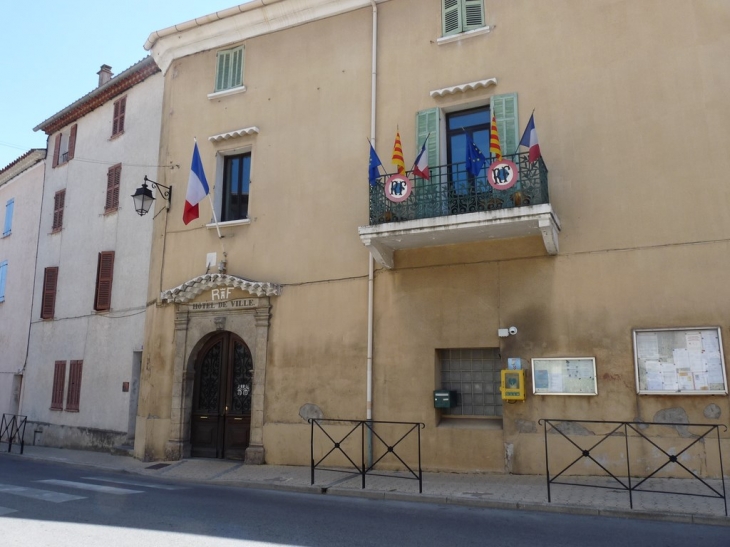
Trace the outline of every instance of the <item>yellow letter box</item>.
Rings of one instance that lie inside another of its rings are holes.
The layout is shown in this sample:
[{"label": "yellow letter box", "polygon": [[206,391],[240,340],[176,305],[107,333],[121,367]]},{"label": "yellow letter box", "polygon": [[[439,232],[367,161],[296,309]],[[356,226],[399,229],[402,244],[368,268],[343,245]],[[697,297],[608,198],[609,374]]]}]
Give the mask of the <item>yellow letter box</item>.
[{"label": "yellow letter box", "polygon": [[512,400],[517,401],[525,401],[525,370],[501,370],[501,385],[500,387],[502,399],[508,401]]}]

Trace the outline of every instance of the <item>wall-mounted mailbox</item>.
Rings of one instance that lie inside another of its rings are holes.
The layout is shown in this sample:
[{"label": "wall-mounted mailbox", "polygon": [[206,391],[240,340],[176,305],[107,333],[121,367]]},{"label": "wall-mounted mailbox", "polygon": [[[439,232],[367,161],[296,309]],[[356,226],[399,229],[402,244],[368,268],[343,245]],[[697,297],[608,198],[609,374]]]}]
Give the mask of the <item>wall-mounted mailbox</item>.
[{"label": "wall-mounted mailbox", "polygon": [[522,370],[501,370],[501,384],[500,388],[503,400],[524,401],[525,399],[525,372],[523,368]]},{"label": "wall-mounted mailbox", "polygon": [[456,391],[442,390],[434,390],[434,408],[452,408],[456,406]]}]

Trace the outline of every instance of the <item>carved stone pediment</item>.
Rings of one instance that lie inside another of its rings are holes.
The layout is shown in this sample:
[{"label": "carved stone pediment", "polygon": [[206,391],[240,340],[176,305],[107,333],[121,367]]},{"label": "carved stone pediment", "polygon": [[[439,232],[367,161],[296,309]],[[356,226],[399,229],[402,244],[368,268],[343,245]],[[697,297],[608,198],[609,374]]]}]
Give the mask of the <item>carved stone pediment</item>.
[{"label": "carved stone pediment", "polygon": [[162,292],[160,298],[163,303],[176,303],[180,304],[189,302],[205,291],[222,287],[231,287],[238,288],[255,296],[277,296],[281,294],[281,286],[275,283],[255,281],[232,275],[224,274],[206,274],[194,278],[174,288]]}]

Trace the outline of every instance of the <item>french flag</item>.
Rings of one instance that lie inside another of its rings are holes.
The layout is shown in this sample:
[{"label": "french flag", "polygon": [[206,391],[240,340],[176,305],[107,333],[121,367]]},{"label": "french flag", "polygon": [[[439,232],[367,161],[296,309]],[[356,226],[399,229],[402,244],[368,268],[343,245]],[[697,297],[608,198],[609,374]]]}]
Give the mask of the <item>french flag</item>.
[{"label": "french flag", "polygon": [[413,171],[415,174],[427,180],[431,179],[428,164],[428,155],[426,151],[426,142],[424,142],[420,152],[419,153],[414,164]]},{"label": "french flag", "polygon": [[196,140],[194,147],[191,169],[188,184],[183,216],[183,221],[185,225],[189,224],[192,220],[199,218],[199,204],[209,192],[209,186],[204,171]]},{"label": "french flag", "polygon": [[531,163],[540,158],[541,154],[534,122],[534,114],[532,114],[521,139],[519,145],[524,146],[529,148],[528,161]]}]

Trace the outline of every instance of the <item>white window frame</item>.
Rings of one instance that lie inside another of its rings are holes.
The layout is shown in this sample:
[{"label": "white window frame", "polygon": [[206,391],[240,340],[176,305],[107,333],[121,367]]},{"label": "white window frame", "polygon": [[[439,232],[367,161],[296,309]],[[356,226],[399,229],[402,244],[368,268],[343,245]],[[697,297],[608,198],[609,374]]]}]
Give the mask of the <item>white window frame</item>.
[{"label": "white window frame", "polygon": [[216,220],[221,218],[223,195],[222,190],[225,165],[225,158],[228,156],[234,156],[249,153],[251,156],[251,173],[253,173],[254,165],[254,157],[253,144],[248,144],[236,148],[218,151],[216,155],[216,165],[215,184],[213,188],[213,202],[215,213],[215,218],[211,218],[211,222],[205,225],[209,229],[216,229],[216,227],[229,227],[243,225],[247,225],[251,223],[251,203],[250,199],[251,193],[251,186],[249,186],[249,209],[247,218],[223,222],[216,224]]}]

